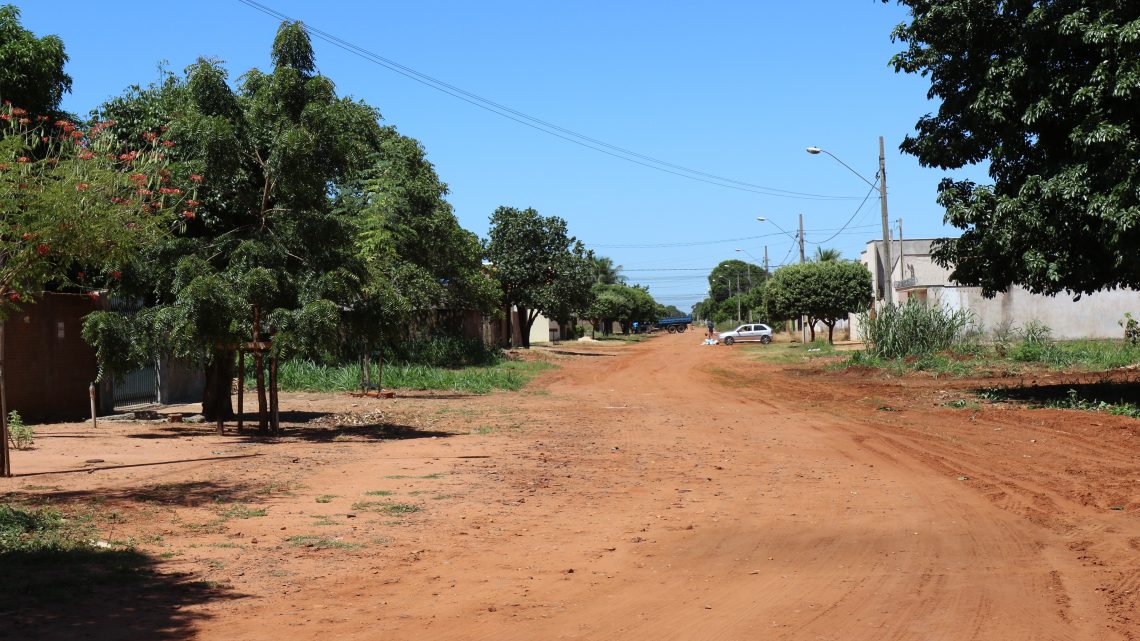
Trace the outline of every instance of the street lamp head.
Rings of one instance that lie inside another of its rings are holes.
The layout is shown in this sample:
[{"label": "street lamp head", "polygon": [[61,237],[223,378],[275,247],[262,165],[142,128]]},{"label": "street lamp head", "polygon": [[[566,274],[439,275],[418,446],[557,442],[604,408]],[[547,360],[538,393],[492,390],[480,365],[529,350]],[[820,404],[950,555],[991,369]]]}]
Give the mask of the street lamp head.
[{"label": "street lamp head", "polygon": [[740,248],[736,248],[735,251],[737,252],[741,252],[744,251]]},{"label": "street lamp head", "polygon": [[756,219],[757,221],[762,222],[766,221],[766,218],[761,216],[756,217]]},{"label": "street lamp head", "polygon": [[822,149],[817,147],[811,146],[813,147],[807,147],[806,150],[809,154],[813,154],[814,155],[818,154],[822,152]]}]

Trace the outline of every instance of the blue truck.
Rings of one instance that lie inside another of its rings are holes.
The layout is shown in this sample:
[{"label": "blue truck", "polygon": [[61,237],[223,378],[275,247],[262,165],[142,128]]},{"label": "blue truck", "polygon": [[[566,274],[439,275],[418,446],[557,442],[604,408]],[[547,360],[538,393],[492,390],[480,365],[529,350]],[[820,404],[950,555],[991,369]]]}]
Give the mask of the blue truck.
[{"label": "blue truck", "polygon": [[671,333],[685,332],[692,321],[692,316],[682,316],[678,317],[668,317],[660,319],[655,323],[656,328],[667,331]]}]

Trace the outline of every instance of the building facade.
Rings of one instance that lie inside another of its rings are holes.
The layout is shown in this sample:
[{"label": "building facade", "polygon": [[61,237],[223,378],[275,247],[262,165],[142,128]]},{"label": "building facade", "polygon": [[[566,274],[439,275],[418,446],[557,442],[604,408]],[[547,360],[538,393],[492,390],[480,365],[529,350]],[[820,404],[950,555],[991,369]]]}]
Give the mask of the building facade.
[{"label": "building facade", "polygon": [[[1053,337],[1061,340],[1091,338],[1097,339],[1122,337],[1122,331],[1119,321],[1129,311],[1135,316],[1140,315],[1140,292],[1127,289],[1107,290],[1083,296],[1078,300],[1064,293],[1052,296],[1034,294],[1019,286],[1011,285],[1007,291],[989,299],[982,296],[981,288],[962,286],[950,281],[950,271],[936,264],[929,253],[933,239],[915,239],[892,243],[892,292],[887,292],[885,276],[887,272],[882,259],[882,241],[871,241],[859,258],[871,273],[876,302],[890,300],[900,304],[912,299],[943,305],[954,310],[968,310],[973,314],[976,324],[989,334],[998,328],[1021,327],[1030,321],[1039,321],[1051,328]],[[863,340],[856,315],[851,315],[852,339]]]}]

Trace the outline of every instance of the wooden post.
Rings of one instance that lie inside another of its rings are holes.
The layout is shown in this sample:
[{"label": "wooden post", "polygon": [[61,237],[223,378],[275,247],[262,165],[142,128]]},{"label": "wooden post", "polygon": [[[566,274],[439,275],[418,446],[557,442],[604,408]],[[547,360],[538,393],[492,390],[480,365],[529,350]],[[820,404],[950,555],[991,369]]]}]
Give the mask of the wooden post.
[{"label": "wooden post", "polygon": [[[265,364],[263,350],[255,349],[254,354],[256,373],[258,404],[259,411],[258,430],[264,434],[268,429],[267,403],[265,385]],[[261,340],[260,321],[260,305],[253,305],[253,342],[258,344]]]},{"label": "wooden post", "polygon": [[5,324],[0,321],[0,476],[9,478],[12,474],[9,447],[9,436],[7,420],[8,411],[6,401],[5,371],[4,364]]},{"label": "wooden post", "polygon": [[270,404],[272,430],[275,435],[280,432],[279,410],[278,383],[278,359],[275,355],[270,357]]},{"label": "wooden post", "polygon": [[239,347],[238,387],[237,410],[237,429],[239,433],[243,431],[244,427],[244,383],[245,351]]}]

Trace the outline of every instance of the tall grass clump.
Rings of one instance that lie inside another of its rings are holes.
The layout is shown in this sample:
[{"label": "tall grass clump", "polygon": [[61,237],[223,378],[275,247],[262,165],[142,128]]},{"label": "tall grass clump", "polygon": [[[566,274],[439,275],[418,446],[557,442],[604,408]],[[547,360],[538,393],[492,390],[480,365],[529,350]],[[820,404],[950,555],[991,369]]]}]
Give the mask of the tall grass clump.
[{"label": "tall grass clump", "polygon": [[93,529],[84,519],[67,518],[58,511],[47,509],[26,509],[6,504],[0,506],[0,554],[16,552],[35,553],[59,552],[90,548]]},{"label": "tall grass clump", "polygon": [[449,336],[435,336],[407,340],[388,346],[384,351],[385,360],[389,362],[451,368],[473,366],[487,366],[496,364],[504,358],[502,350],[496,346],[487,344],[480,339]]},{"label": "tall grass clump", "polygon": [[[391,389],[442,390],[481,394],[497,389],[519,390],[539,372],[554,366],[540,361],[529,362],[504,360],[488,366],[472,366],[455,369],[418,364],[385,364],[382,373],[383,387]],[[322,365],[305,360],[296,359],[281,362],[278,373],[280,390],[287,391],[342,392],[360,389],[360,367],[358,363],[339,365]]]},{"label": "tall grass clump", "polygon": [[866,312],[861,313],[859,319],[867,344],[867,351],[878,358],[891,359],[912,356],[923,356],[950,349],[965,343],[975,334],[973,313],[967,310],[953,310],[941,305],[930,305],[912,298],[902,305],[884,305],[873,318]]}]

